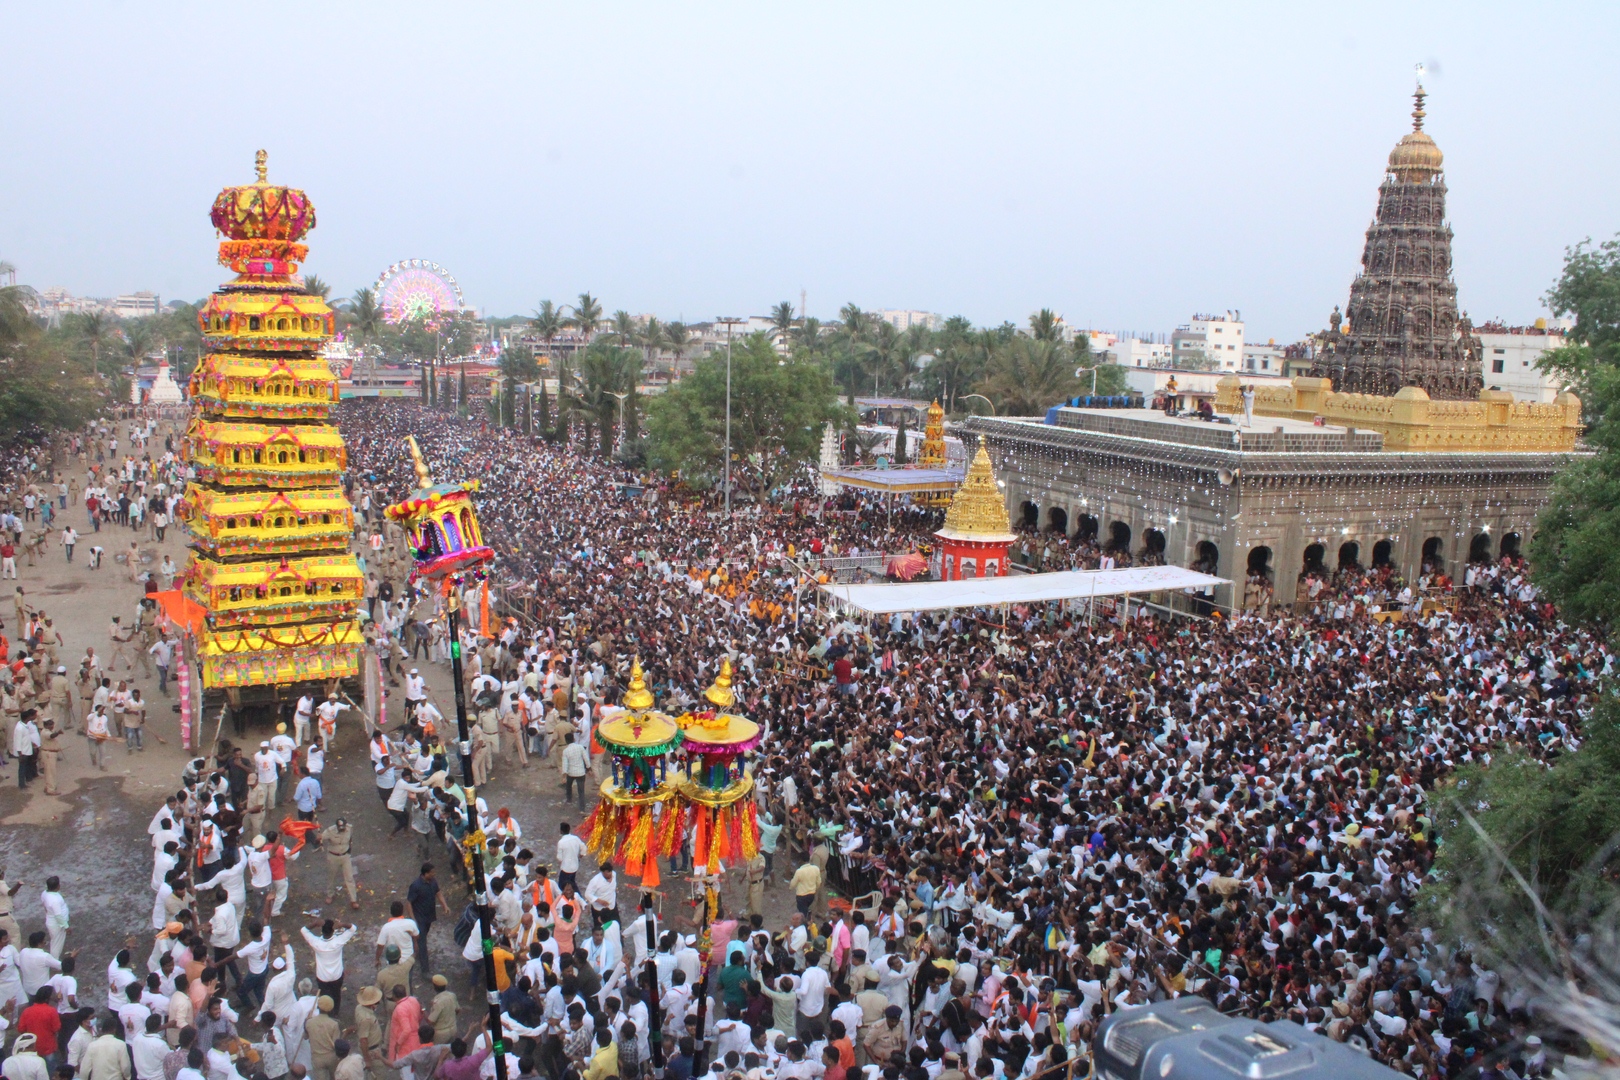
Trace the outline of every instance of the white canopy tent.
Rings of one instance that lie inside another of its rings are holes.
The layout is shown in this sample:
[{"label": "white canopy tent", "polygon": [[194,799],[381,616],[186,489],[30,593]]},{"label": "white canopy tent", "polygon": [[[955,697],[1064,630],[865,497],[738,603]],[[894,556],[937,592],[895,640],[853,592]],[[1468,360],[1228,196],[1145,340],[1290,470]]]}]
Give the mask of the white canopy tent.
[{"label": "white canopy tent", "polygon": [[827,584],[819,587],[834,602],[872,615],[956,608],[974,608],[1140,594],[1231,584],[1229,580],[1174,566],[1155,566],[1101,571],[1075,571],[903,584]]}]

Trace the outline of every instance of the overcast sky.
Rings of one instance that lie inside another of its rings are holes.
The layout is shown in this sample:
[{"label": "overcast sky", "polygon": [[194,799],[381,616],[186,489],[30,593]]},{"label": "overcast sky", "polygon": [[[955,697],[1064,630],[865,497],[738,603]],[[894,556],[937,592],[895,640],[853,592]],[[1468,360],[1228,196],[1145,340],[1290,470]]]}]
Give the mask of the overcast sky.
[{"label": "overcast sky", "polygon": [[1252,339],[1288,341],[1319,327],[1348,292],[1389,149],[1408,128],[1415,63],[1428,64],[1428,129],[1444,152],[1461,303],[1475,319],[1533,320],[1569,243],[1620,231],[1619,4],[1278,4],[882,3],[377,3],[51,3],[0,8],[0,253],[28,284],[101,297],[143,288],[194,300],[222,281],[206,211],[220,186],[251,181],[254,150],[269,149],[272,180],[305,187],[319,210],[308,268],[347,295],[396,259],[419,257],[447,266],[479,312],[505,316],[590,289],[608,308],[689,320],[757,313],[807,290],[809,314],[831,319],[841,304],[924,309],[995,324],[1049,305],[1076,325],[1167,332],[1195,312],[1241,308]]}]

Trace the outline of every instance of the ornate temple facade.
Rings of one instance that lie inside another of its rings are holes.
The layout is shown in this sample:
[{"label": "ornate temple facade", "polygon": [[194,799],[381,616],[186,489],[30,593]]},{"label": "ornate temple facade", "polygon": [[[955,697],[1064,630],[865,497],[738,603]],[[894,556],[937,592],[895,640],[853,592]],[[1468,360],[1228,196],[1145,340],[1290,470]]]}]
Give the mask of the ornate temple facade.
[{"label": "ornate temple facade", "polygon": [[192,557],[184,575],[183,593],[203,610],[196,648],[205,690],[325,683],[358,675],[362,635],[358,617],[364,579],[348,546],[355,514],[339,483],[346,459],[343,440],[328,414],[338,399],[337,381],[319,351],[334,332],[334,315],[320,297],[306,292],[294,276],[308,249],[300,241],[315,224],[314,208],[302,191],[267,183],[265,153],[259,151],[256,184],[222,190],[210,217],[223,236],[218,260],[238,275],[213,294],[198,316],[207,353],[191,376],[189,391],[194,408],[182,451],[196,472],[179,510],[192,539]]},{"label": "ornate temple facade", "polygon": [[1473,399],[1482,386],[1479,344],[1465,315],[1459,316],[1456,285],[1452,278],[1452,232],[1445,218],[1446,189],[1441,150],[1423,129],[1425,92],[1420,85],[1414,95],[1413,128],[1392,150],[1385,179],[1380,187],[1375,220],[1367,231],[1361,272],[1352,283],[1349,302],[1342,317],[1336,307],[1311,374],[1330,379],[1335,391],[1388,396],[1409,385],[1421,388],[1434,400]]}]

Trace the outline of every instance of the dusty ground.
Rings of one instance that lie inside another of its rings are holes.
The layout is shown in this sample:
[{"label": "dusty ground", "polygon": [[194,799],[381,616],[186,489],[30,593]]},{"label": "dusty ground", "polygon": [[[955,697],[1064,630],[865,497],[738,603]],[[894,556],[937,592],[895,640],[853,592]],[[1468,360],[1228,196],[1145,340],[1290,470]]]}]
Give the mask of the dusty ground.
[{"label": "dusty ground", "polygon": [[[0,861],[9,883],[23,882],[14,910],[25,935],[44,926],[39,894],[46,876],[58,874],[73,917],[67,948],[79,950],[80,1000],[100,1004],[105,998],[105,972],[116,950],[132,937],[138,941],[138,972],[151,945],[152,855],[146,828],[166,793],[176,789],[187,756],[180,746],[175,697],[159,695],[157,679],[136,668],[132,681],[151,702],[146,751],[130,755],[120,743],[109,744],[107,773],[92,770],[86,741],[77,733],[64,738],[59,797],[46,797],[40,780],[19,791],[14,764],[8,762],[0,795]],[[299,940],[298,926],[324,916],[355,921],[362,930],[347,950],[348,986],[360,986],[374,978],[374,934],[416,873],[420,860],[413,836],[388,837],[394,823],[376,796],[361,723],[347,714],[340,719],[337,742],[325,768],[324,824],[342,815],[357,827],[354,861],[363,909],[352,912],[343,894],[333,903],[326,894],[328,875],[324,857],[313,851],[292,864],[288,904],[276,927],[294,935],[300,975],[311,971],[312,957]],[[107,630],[112,613],[133,613],[142,590],[110,556],[127,547],[134,532],[114,524],[82,538],[73,564],[67,564],[58,544],[38,566],[18,566],[29,603],[50,615],[66,640],[59,659],[74,673],[86,647],[94,647],[105,666],[112,650]],[[492,808],[508,806],[541,860],[553,866],[558,821],[577,823],[582,815],[564,803],[554,759],[521,770],[515,760],[498,762],[492,782],[481,791]],[[429,935],[434,969],[445,971],[459,990],[464,969],[450,932],[455,917],[441,917]],[[663,916],[675,926],[690,919],[685,880],[665,874]],[[423,665],[436,702],[447,717],[454,715],[449,666]],[[161,546],[141,532],[142,549],[154,552],[153,567],[165,551],[184,567],[187,541],[182,530],[172,528]],[[780,928],[792,906],[786,887],[778,881],[769,888],[769,925]],[[434,852],[452,909],[459,913],[465,892],[450,879],[444,854]],[[743,910],[741,873],[727,874],[727,909]],[[100,570],[88,569],[84,553],[95,542],[110,553]],[[65,512],[76,528],[86,529],[82,506]],[[621,910],[632,911],[635,896],[621,883]],[[9,601],[2,610],[8,637],[14,632]],[[253,731],[245,741],[252,746],[270,733]],[[8,599],[14,583],[7,580],[0,590]],[[778,864],[778,877],[792,869]]]}]

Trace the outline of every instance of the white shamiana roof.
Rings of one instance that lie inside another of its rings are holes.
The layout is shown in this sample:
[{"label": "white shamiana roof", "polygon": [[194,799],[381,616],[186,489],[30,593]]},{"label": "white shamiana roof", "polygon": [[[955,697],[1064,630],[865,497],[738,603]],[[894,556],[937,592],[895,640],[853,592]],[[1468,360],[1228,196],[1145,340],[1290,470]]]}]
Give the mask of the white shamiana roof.
[{"label": "white shamiana roof", "polygon": [[1098,571],[1074,571],[899,584],[831,584],[819,586],[832,600],[870,614],[1010,605],[1129,594],[1140,595],[1156,592],[1230,584],[1229,580],[1174,566],[1156,566]]}]

